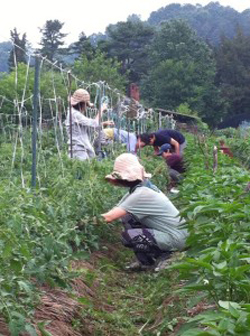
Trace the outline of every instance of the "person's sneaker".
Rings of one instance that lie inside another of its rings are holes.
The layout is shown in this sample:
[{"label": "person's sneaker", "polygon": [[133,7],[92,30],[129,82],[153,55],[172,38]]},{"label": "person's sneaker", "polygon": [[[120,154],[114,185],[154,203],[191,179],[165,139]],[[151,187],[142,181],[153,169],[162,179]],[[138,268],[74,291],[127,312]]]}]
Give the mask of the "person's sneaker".
[{"label": "person's sneaker", "polygon": [[171,188],[170,191],[170,193],[177,194],[179,193],[179,190],[175,188]]},{"label": "person's sneaker", "polygon": [[172,251],[168,251],[168,252],[163,253],[157,260],[154,270],[155,272],[159,272],[161,270],[166,269],[169,264],[169,260],[171,257],[173,253]]}]

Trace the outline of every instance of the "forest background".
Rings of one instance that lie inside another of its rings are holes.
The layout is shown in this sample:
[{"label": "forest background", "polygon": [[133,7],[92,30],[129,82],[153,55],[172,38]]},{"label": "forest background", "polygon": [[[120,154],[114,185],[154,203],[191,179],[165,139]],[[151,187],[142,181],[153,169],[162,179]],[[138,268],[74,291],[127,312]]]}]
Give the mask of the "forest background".
[{"label": "forest background", "polygon": [[[25,80],[27,64],[34,65],[27,55],[38,53],[53,63],[72,70],[73,74],[86,82],[105,81],[126,94],[131,83],[139,85],[141,101],[147,106],[173,110],[183,113],[198,116],[212,127],[217,126],[224,120],[230,116],[250,115],[249,109],[250,103],[250,8],[240,13],[229,7],[223,7],[217,2],[211,2],[207,6],[171,4],[152,13],[147,21],[142,21],[138,15],[130,15],[126,21],[108,25],[104,34],[93,34],[87,37],[83,31],[80,35],[78,40],[66,47],[64,41],[67,34],[63,32],[64,23],[57,20],[48,20],[40,30],[41,36],[40,49],[34,50],[27,39],[26,34],[20,35],[17,27],[13,27],[10,41],[0,43],[0,89],[1,95],[11,100],[13,96],[13,84],[15,80],[14,70],[18,67],[19,83]],[[40,90],[51,90],[46,84],[46,76],[50,76],[49,68]],[[12,113],[7,108],[4,113]]]}]

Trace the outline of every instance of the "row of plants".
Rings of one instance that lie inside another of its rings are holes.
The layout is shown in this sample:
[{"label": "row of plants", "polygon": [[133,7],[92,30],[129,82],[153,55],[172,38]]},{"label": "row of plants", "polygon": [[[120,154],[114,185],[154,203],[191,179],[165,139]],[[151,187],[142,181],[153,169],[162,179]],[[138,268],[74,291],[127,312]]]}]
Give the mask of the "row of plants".
[{"label": "row of plants", "polygon": [[[86,258],[93,249],[99,249],[100,237],[110,239],[112,235],[112,225],[105,225],[99,215],[112,207],[125,191],[112,187],[104,181],[104,176],[112,170],[113,157],[101,161],[81,162],[69,160],[64,153],[61,158],[48,137],[51,148],[43,148],[39,155],[38,188],[34,189],[21,187],[21,176],[28,186],[30,179],[31,156],[23,156],[19,145],[16,151],[16,159],[11,172],[9,170],[13,149],[11,144],[1,143],[0,195],[1,199],[0,228],[0,271],[2,275],[0,285],[0,314],[6,317],[12,335],[19,335],[23,330],[35,335],[35,329],[32,323],[32,316],[39,299],[38,285],[46,283],[52,286],[69,287],[69,280],[76,275],[69,267],[70,260]],[[226,329],[230,327],[233,335],[238,335],[240,330],[248,329],[249,275],[249,206],[250,202],[249,195],[244,191],[244,187],[249,181],[249,172],[240,166],[239,162],[219,153],[219,166],[215,175],[212,171],[212,150],[215,139],[207,139],[206,148],[208,148],[210,169],[206,169],[202,157],[204,153],[196,137],[189,136],[185,156],[189,163],[189,169],[181,188],[181,194],[175,200],[187,221],[190,233],[188,257],[185,261],[171,267],[178,269],[182,278],[189,281],[181,291],[191,293],[196,292],[197,302],[204,299],[218,307],[216,313],[210,312],[190,320],[180,332],[180,335],[204,335],[204,327],[208,335],[227,335]],[[153,174],[153,182],[164,191],[167,179],[165,163],[159,157],[152,157],[152,151],[144,149],[141,153],[141,159],[147,171]],[[223,324],[218,320],[218,316],[223,316]]]},{"label": "row of plants", "polygon": [[[51,145],[39,149],[38,155],[39,161],[37,173],[37,188],[30,188],[31,174],[31,154],[22,154],[22,148],[19,143],[15,149],[11,143],[1,143],[0,177],[1,181],[0,192],[0,275],[0,315],[5,317],[9,324],[9,328],[12,335],[17,335],[25,331],[32,335],[36,335],[35,327],[32,321],[34,310],[39,303],[39,286],[46,284],[70,289],[70,280],[77,275],[69,267],[71,261],[75,259],[86,259],[92,251],[99,248],[100,238],[112,239],[112,225],[104,225],[100,214],[113,207],[124,192],[118,188],[113,188],[103,178],[113,169],[113,157],[99,161],[81,162],[69,159],[65,151],[61,152],[62,158],[58,153],[50,136],[46,140]],[[157,166],[154,160],[147,160],[147,169],[154,174],[155,183],[159,184],[161,179],[168,178],[164,165]],[[11,160],[13,156],[15,150],[15,159],[11,169]],[[24,136],[24,147],[28,145]],[[23,182],[26,187],[21,187]]]},{"label": "row of plants", "polygon": [[[69,160],[66,155],[61,159],[52,152],[45,151],[43,160],[41,160],[38,173],[41,188],[33,189],[29,187],[23,188],[21,182],[21,171],[26,184],[30,186],[31,174],[31,157],[25,157],[22,161],[20,148],[17,149],[15,164],[10,175],[10,159],[12,155],[12,149],[11,145],[2,144],[1,151],[0,222],[0,272],[1,276],[0,287],[0,314],[7,319],[12,335],[17,335],[21,332],[34,330],[31,323],[27,323],[28,319],[32,320],[32,315],[35,307],[39,301],[37,286],[46,283],[52,286],[68,287],[68,280],[75,275],[69,272],[69,261],[76,258],[86,258],[92,249],[98,248],[99,238],[108,231],[102,232],[102,226],[98,224],[97,216],[109,207],[109,203],[115,196],[116,191],[111,194],[109,185],[103,182],[103,178],[111,169],[112,163],[107,161],[103,162],[93,161],[89,163],[82,163]],[[103,197],[108,194],[109,198]]]},{"label": "row of plants", "polygon": [[[142,274],[136,277],[130,275],[131,283],[124,294],[124,283],[119,290],[115,289],[119,280],[108,277],[109,281],[114,282],[112,289],[106,288],[104,295],[113,301],[111,292],[115,298],[117,307],[123,306],[117,313],[109,313],[101,318],[101,328],[96,321],[96,330],[102,329],[100,335],[109,334],[107,330],[116,330],[120,325],[120,334],[126,336],[129,332],[136,336],[136,331],[145,336],[154,335],[170,335],[199,336],[214,335],[220,336],[233,335],[248,335],[250,330],[249,321],[249,274],[250,268],[249,247],[249,217],[250,195],[244,190],[249,181],[249,173],[237,158],[231,158],[218,152],[218,167],[216,173],[213,172],[213,147],[218,144],[220,138],[212,137],[206,138],[196,134],[187,136],[188,146],[185,150],[185,158],[188,162],[188,170],[180,188],[181,192],[176,196],[169,196],[181,211],[183,217],[185,217],[190,234],[188,241],[188,249],[185,253],[177,254],[168,269],[156,274]],[[141,156],[147,171],[156,173],[157,178],[154,182],[165,192],[166,180],[164,173],[164,163],[161,157],[152,157],[152,149],[142,149]],[[131,302],[121,304],[119,292],[131,300],[136,296],[139,303]],[[92,309],[91,314],[99,316],[98,310]],[[113,329],[107,324],[112,320]],[[128,332],[124,331],[125,320]],[[110,266],[111,271],[115,266]],[[129,293],[134,293],[130,298]]]},{"label": "row of plants", "polygon": [[[177,200],[182,210],[182,216],[186,219],[190,235],[187,242],[189,248],[185,259],[168,268],[178,270],[180,278],[186,283],[178,292],[195,296],[194,304],[205,302],[213,308],[192,318],[186,318],[186,322],[176,335],[188,336],[231,335],[249,335],[250,325],[250,232],[249,226],[250,218],[250,193],[244,189],[250,180],[248,170],[242,166],[238,158],[231,158],[218,152],[218,168],[215,174],[213,170],[213,146],[218,143],[218,138],[206,138],[205,144],[208,155],[204,155],[204,150],[190,139],[186,153],[189,163],[189,169],[181,188],[181,192]],[[237,143],[249,149],[248,139],[243,139]]]},{"label": "row of plants", "polygon": [[238,129],[230,128],[228,128],[216,131],[216,133],[220,138],[224,140],[227,145],[229,145],[233,152],[234,156],[238,158],[246,168],[250,168],[250,130],[249,126],[248,128],[239,127]]}]

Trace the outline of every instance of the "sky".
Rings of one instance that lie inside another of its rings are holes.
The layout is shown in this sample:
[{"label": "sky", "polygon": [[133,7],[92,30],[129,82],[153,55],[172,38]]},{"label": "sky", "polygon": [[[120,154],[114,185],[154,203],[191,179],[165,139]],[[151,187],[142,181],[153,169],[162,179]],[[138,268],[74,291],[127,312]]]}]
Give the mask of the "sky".
[{"label": "sky", "polygon": [[[175,0],[87,0],[75,0],[71,1],[55,0],[18,0],[10,1],[6,0],[2,6],[0,25],[0,42],[8,41],[10,37],[10,30],[16,28],[21,38],[23,33],[27,33],[27,40],[31,43],[33,47],[37,47],[41,38],[41,34],[38,28],[43,28],[47,20],[58,20],[64,24],[63,29],[60,31],[68,34],[64,41],[67,45],[78,40],[79,34],[83,31],[87,37],[94,33],[104,33],[106,28],[110,24],[115,24],[120,21],[126,21],[129,15],[136,14],[140,16],[142,20],[147,20],[151,12],[155,11],[170,4],[175,3],[183,4],[188,3],[194,5],[198,3],[203,6],[208,4],[212,0]],[[219,0],[218,2],[223,6],[229,6],[240,12],[250,7],[250,0]]]}]

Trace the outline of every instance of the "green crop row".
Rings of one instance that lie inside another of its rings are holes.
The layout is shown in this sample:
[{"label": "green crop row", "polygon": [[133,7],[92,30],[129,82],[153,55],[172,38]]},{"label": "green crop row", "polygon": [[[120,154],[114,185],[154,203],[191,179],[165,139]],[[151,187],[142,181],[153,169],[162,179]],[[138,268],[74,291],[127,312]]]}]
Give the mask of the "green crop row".
[{"label": "green crop row", "polygon": [[[217,171],[213,173],[213,148],[218,139],[205,139],[206,155],[204,155],[204,148],[190,143],[185,153],[190,163],[188,173],[182,186],[178,201],[182,207],[182,216],[186,218],[190,235],[187,242],[189,247],[186,259],[170,267],[179,270],[180,278],[185,280],[185,285],[179,291],[183,293],[195,293],[195,303],[204,300],[213,307],[214,311],[209,310],[193,318],[187,319],[187,323],[181,328],[178,334],[183,336],[214,335],[249,335],[250,325],[250,237],[250,193],[244,190],[250,180],[248,170],[242,166],[237,159],[218,153],[218,166]],[[248,146],[246,140],[244,146]]]}]

